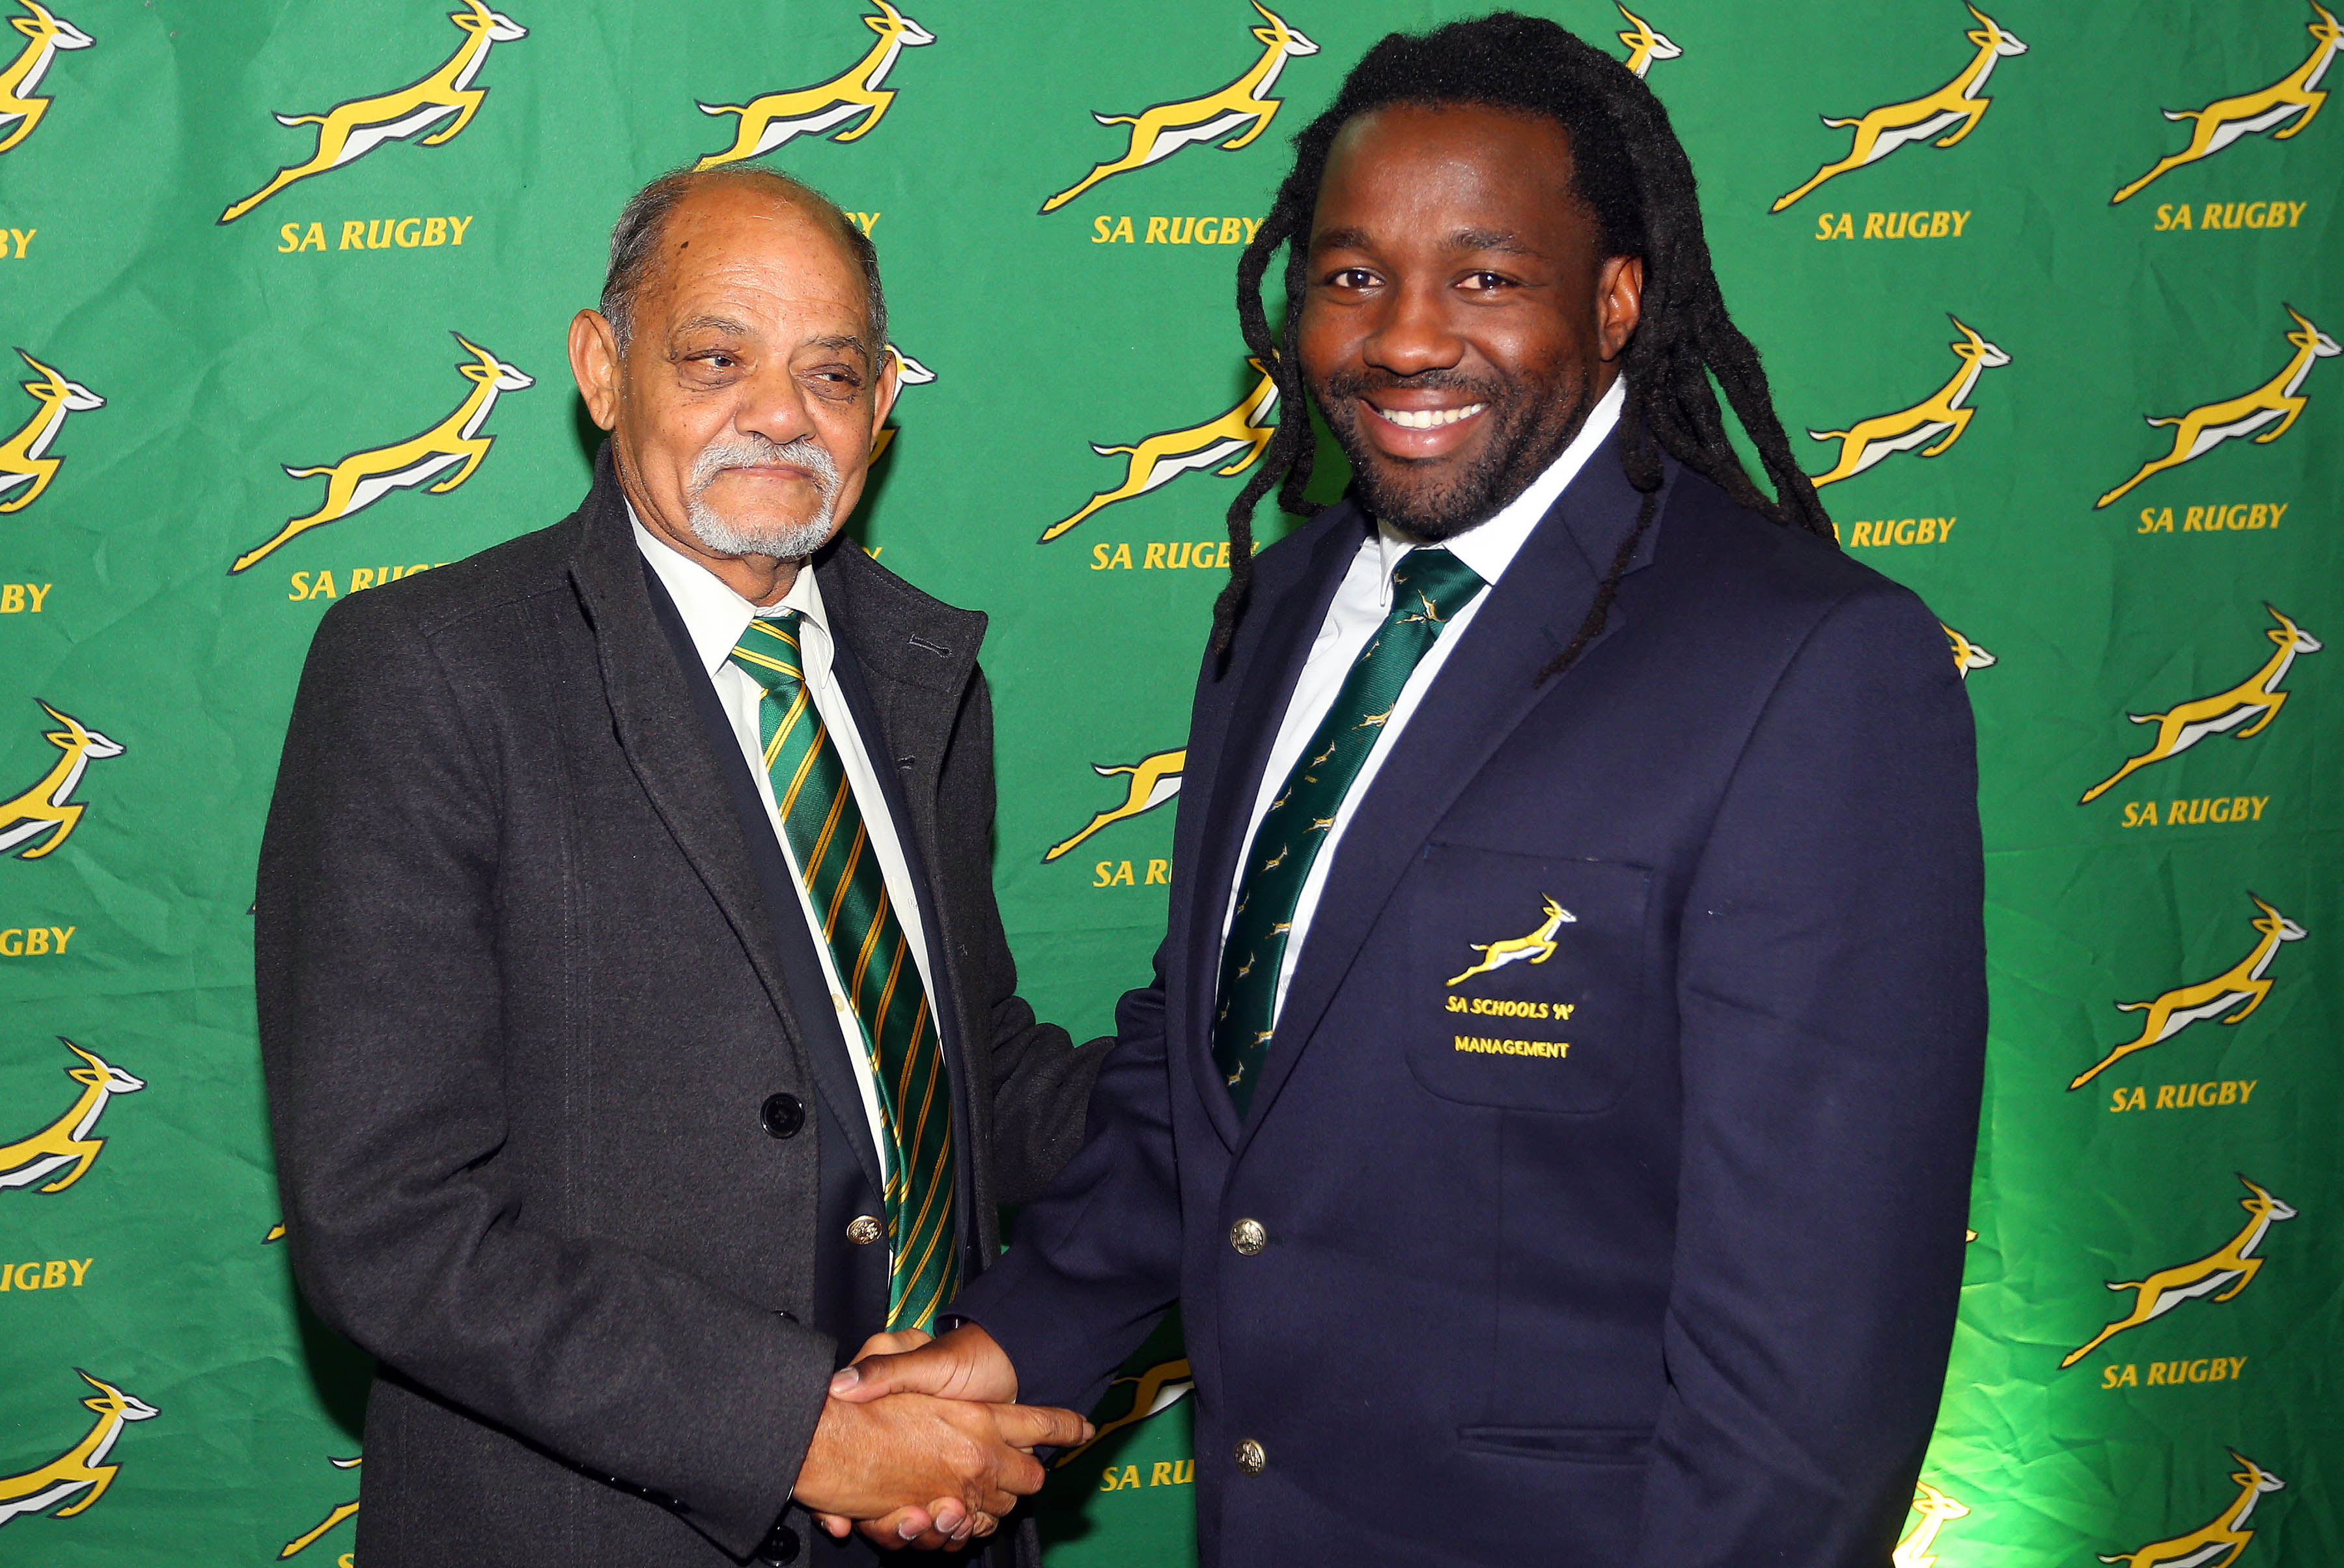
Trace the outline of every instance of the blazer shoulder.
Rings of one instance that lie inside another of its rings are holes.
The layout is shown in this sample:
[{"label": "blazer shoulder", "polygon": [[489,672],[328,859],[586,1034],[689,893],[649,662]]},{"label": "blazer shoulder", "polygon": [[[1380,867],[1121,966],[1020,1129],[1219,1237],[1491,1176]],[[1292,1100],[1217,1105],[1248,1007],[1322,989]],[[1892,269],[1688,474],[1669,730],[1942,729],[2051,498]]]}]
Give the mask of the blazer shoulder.
[{"label": "blazer shoulder", "polygon": [[405,577],[342,600],[328,611],[320,626],[321,638],[329,627],[340,633],[394,622],[431,638],[479,614],[560,588],[582,536],[577,513],[552,525],[516,537],[454,562]]},{"label": "blazer shoulder", "polygon": [[1893,621],[1925,622],[1934,636],[1939,624],[1917,593],[1847,554],[1838,544],[1794,525],[1780,523],[1736,501],[1707,477],[1679,467],[1661,531],[1663,559],[1672,558],[1678,572],[1708,592],[1702,597],[1717,611],[1754,621],[1783,616],[1814,622],[1850,600],[1873,602]]}]

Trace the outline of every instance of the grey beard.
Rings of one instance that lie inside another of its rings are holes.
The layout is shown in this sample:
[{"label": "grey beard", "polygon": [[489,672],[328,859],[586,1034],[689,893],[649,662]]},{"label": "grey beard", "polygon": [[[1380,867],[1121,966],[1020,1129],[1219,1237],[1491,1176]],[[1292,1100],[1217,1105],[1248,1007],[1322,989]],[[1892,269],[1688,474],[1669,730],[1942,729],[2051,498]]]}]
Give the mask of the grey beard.
[{"label": "grey beard", "polygon": [[[705,548],[721,554],[756,555],[803,561],[827,542],[834,527],[835,506],[841,482],[836,464],[825,449],[808,435],[783,444],[751,436],[712,442],[695,460],[688,496],[688,518],[692,533]],[[813,475],[822,501],[815,515],[803,522],[759,530],[738,527],[722,517],[705,499],[705,492],[729,467],[781,464],[801,467]]]}]

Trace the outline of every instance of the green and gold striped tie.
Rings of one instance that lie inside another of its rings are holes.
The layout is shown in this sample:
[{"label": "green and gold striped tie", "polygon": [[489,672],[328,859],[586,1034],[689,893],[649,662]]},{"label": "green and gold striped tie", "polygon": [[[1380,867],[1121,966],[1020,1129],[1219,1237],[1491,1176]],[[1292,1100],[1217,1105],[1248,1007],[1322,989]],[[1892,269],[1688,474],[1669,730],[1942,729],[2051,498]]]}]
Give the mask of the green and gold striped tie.
[{"label": "green and gold striped tie", "polygon": [[892,1252],[889,1330],[931,1329],[935,1313],[955,1292],[959,1270],[950,1087],[929,998],[833,741],[811,701],[802,673],[797,612],[753,619],[729,659],[764,689],[758,709],[763,757],[778,814],[853,1013],[860,1022],[892,1155],[885,1193]]}]

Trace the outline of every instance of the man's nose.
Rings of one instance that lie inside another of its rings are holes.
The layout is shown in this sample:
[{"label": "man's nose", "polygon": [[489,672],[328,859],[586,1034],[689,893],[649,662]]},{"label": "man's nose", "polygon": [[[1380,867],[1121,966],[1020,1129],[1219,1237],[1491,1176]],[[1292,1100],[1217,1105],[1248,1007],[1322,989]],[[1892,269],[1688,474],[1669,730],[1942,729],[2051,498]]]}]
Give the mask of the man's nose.
[{"label": "man's nose", "polygon": [[1464,356],[1464,340],[1451,329],[1443,308],[1445,291],[1437,284],[1402,286],[1389,295],[1361,346],[1365,362],[1395,376],[1403,377],[1455,367]]},{"label": "man's nose", "polygon": [[805,390],[785,369],[762,369],[743,382],[732,421],[741,432],[763,436],[781,445],[816,432]]}]

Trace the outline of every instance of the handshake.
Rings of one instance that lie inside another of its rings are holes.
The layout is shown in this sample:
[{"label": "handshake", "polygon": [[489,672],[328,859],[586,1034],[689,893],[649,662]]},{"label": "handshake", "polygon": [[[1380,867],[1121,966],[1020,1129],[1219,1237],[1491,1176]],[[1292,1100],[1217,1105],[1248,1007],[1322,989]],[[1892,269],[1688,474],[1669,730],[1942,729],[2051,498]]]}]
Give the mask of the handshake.
[{"label": "handshake", "polygon": [[1007,1356],[983,1329],[965,1324],[937,1339],[917,1330],[876,1335],[864,1345],[855,1362],[835,1373],[793,1494],[836,1538],[856,1530],[883,1549],[943,1550],[990,1533],[1020,1497],[1040,1490],[1045,1472],[1033,1450],[1086,1442],[1094,1433],[1089,1422],[1068,1410],[1015,1404],[1018,1379]]}]

